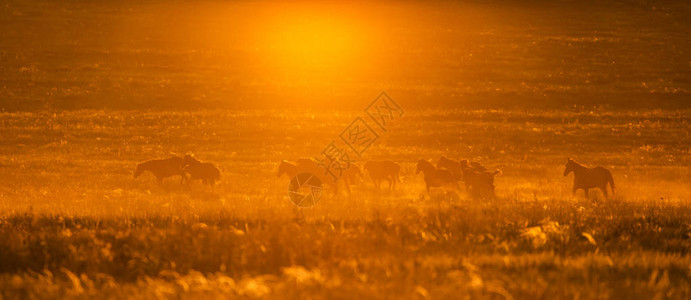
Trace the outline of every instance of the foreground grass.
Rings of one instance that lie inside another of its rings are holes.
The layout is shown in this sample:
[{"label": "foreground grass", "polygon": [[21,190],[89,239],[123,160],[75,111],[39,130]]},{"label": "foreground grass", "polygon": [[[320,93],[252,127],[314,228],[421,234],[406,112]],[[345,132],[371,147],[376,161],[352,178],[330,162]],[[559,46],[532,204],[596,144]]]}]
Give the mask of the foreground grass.
[{"label": "foreground grass", "polygon": [[431,208],[406,208],[372,212],[357,222],[313,215],[297,210],[273,217],[247,217],[228,211],[202,216],[174,216],[158,214],[143,218],[104,218],[37,215],[30,213],[7,215],[0,220],[1,290],[8,299],[20,295],[42,298],[77,296],[113,297],[178,295],[195,297],[239,295],[243,296],[347,298],[358,294],[365,297],[492,297],[500,295],[506,298],[605,297],[650,299],[656,297],[685,299],[691,291],[688,279],[691,265],[691,208],[688,204],[636,205],[624,202],[598,203],[560,200],[519,203],[500,199],[492,203],[465,202]]}]

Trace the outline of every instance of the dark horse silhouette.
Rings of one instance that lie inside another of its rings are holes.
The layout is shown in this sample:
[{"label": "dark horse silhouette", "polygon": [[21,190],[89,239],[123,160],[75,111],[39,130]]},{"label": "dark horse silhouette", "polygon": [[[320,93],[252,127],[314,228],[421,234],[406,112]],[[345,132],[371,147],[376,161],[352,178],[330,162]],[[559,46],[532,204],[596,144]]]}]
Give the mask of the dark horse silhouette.
[{"label": "dark horse silhouette", "polygon": [[171,177],[177,175],[181,175],[181,184],[185,182],[186,178],[185,173],[183,169],[183,158],[181,157],[174,156],[166,159],[155,159],[151,160],[138,164],[134,173],[134,178],[136,178],[146,171],[151,172],[157,179],[159,183],[162,183],[164,178]]},{"label": "dark horse silhouette", "polygon": [[587,198],[588,194],[588,190],[591,188],[599,188],[607,198],[608,194],[607,189],[607,184],[609,184],[612,191],[613,197],[615,193],[615,185],[610,171],[602,167],[588,168],[570,158],[569,159],[565,166],[564,175],[565,176],[572,172],[574,173],[574,178],[573,193],[575,194],[578,189],[583,189]]},{"label": "dark horse silhouette", "polygon": [[440,187],[449,186],[455,189],[455,190],[459,190],[459,186],[455,176],[452,172],[446,169],[438,169],[428,161],[421,158],[417,163],[416,174],[423,172],[424,176],[424,180],[426,185],[426,189],[429,194],[430,187]]}]

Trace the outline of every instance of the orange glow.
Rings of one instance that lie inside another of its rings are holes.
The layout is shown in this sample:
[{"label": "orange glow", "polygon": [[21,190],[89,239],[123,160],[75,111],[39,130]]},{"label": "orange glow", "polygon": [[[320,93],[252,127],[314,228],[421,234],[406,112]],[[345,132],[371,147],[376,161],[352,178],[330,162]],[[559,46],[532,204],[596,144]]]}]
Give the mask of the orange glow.
[{"label": "orange glow", "polygon": [[366,32],[355,20],[344,15],[333,14],[329,8],[303,10],[295,7],[290,11],[279,14],[274,14],[267,18],[268,23],[259,34],[264,38],[260,42],[260,51],[267,66],[280,74],[297,75],[309,75],[308,77],[313,79],[333,76],[338,74],[348,67],[358,63],[358,59],[364,54]]},{"label": "orange glow", "polygon": [[345,62],[355,49],[356,37],[346,24],[333,20],[317,17],[304,19],[296,17],[291,20],[287,20],[277,25],[274,31],[269,33],[268,45],[279,56],[277,60],[291,66],[308,68],[333,66]]}]

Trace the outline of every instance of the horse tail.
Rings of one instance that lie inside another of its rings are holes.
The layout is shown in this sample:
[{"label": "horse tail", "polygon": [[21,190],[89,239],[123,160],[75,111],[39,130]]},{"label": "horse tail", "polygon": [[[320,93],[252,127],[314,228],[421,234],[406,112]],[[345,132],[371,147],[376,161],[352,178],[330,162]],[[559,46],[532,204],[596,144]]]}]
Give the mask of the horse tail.
[{"label": "horse tail", "polygon": [[611,173],[609,170],[606,170],[606,177],[607,181],[612,189],[613,197],[615,193],[615,185],[612,174]]}]

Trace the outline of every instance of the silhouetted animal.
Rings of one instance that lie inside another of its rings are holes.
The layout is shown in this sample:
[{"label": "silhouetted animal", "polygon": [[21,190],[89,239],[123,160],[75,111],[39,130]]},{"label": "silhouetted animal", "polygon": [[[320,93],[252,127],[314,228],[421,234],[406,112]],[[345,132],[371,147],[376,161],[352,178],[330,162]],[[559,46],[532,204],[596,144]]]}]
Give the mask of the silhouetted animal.
[{"label": "silhouetted animal", "polygon": [[495,176],[500,175],[502,171],[498,170],[498,169],[492,172],[484,170],[479,169],[475,169],[468,166],[463,169],[463,179],[467,188],[471,191],[472,195],[477,197],[488,196],[493,197],[495,189],[494,180]]},{"label": "silhouetted animal", "polygon": [[351,163],[348,169],[345,170],[342,175],[341,179],[344,183],[344,184],[349,193],[350,191],[350,186],[355,184],[364,177],[360,167],[357,165],[353,163]]},{"label": "silhouetted animal", "polygon": [[169,177],[175,176],[177,175],[181,176],[181,185],[186,178],[185,173],[183,169],[183,158],[174,156],[166,159],[155,159],[140,163],[137,166],[134,173],[134,178],[136,178],[146,171],[151,172],[157,179],[159,183],[162,183],[163,179]]},{"label": "silhouetted animal", "polygon": [[365,171],[367,171],[375,186],[379,189],[383,180],[387,180],[389,183],[389,189],[395,188],[397,182],[400,182],[399,176],[400,170],[400,165],[394,162],[389,160],[383,161],[369,161],[365,163],[364,167]]},{"label": "silhouetted animal", "polygon": [[187,154],[183,159],[184,171],[190,175],[190,180],[201,180],[203,184],[211,185],[212,190],[214,186],[216,181],[220,180],[221,175],[220,171],[211,163],[206,162],[202,162]]},{"label": "silhouetted animal", "polygon": [[323,185],[328,185],[337,188],[333,176],[327,174],[325,167],[321,167],[318,162],[308,158],[299,158],[296,163],[290,162],[283,159],[279,165],[277,176],[279,177],[285,174],[292,180],[296,175],[303,173],[310,173],[315,175],[320,180]]},{"label": "silhouetted animal", "polygon": [[420,159],[417,164],[416,171],[416,175],[423,171],[427,193],[431,187],[438,187],[449,186],[457,189],[459,188],[457,180],[453,173],[449,170],[445,169],[438,169],[431,163],[424,159]]},{"label": "silhouetted animal", "polygon": [[351,162],[347,163],[343,161],[338,161],[329,155],[325,155],[323,160],[318,161],[310,159],[298,159],[297,164],[298,167],[302,166],[307,169],[315,168],[319,173],[314,173],[319,176],[323,183],[332,186],[337,193],[339,185],[343,185],[349,194],[351,190],[350,186],[356,182],[360,178],[362,178],[362,173],[360,167]]},{"label": "silhouetted animal", "polygon": [[283,159],[279,165],[278,170],[277,177],[279,177],[284,174],[285,174],[291,179],[296,176],[299,172],[300,171],[296,164],[294,163],[289,162]]},{"label": "silhouetted animal", "polygon": [[477,162],[473,162],[469,161],[466,159],[462,160],[459,163],[462,169],[470,168],[476,171],[488,171],[488,169],[481,164]]},{"label": "silhouetted animal", "polygon": [[[475,162],[471,162],[466,159],[459,162],[464,184],[467,190],[469,190],[474,186],[476,187],[474,192],[477,196],[482,190],[489,191],[494,191],[494,175],[488,176],[488,169],[479,163]],[[494,171],[495,175],[501,174]],[[467,173],[468,178],[465,177]]]},{"label": "silhouetted animal", "polygon": [[443,168],[449,170],[457,181],[462,179],[462,174],[461,165],[459,161],[457,161],[441,156],[438,161],[437,164],[437,168]]},{"label": "silhouetted animal", "polygon": [[584,166],[570,158],[568,158],[563,175],[566,176],[573,171],[574,177],[573,194],[575,194],[578,189],[583,189],[587,198],[588,194],[588,190],[591,188],[599,188],[607,198],[608,194],[607,187],[609,183],[613,197],[615,193],[615,186],[612,175],[610,171],[602,167],[589,168]]}]

